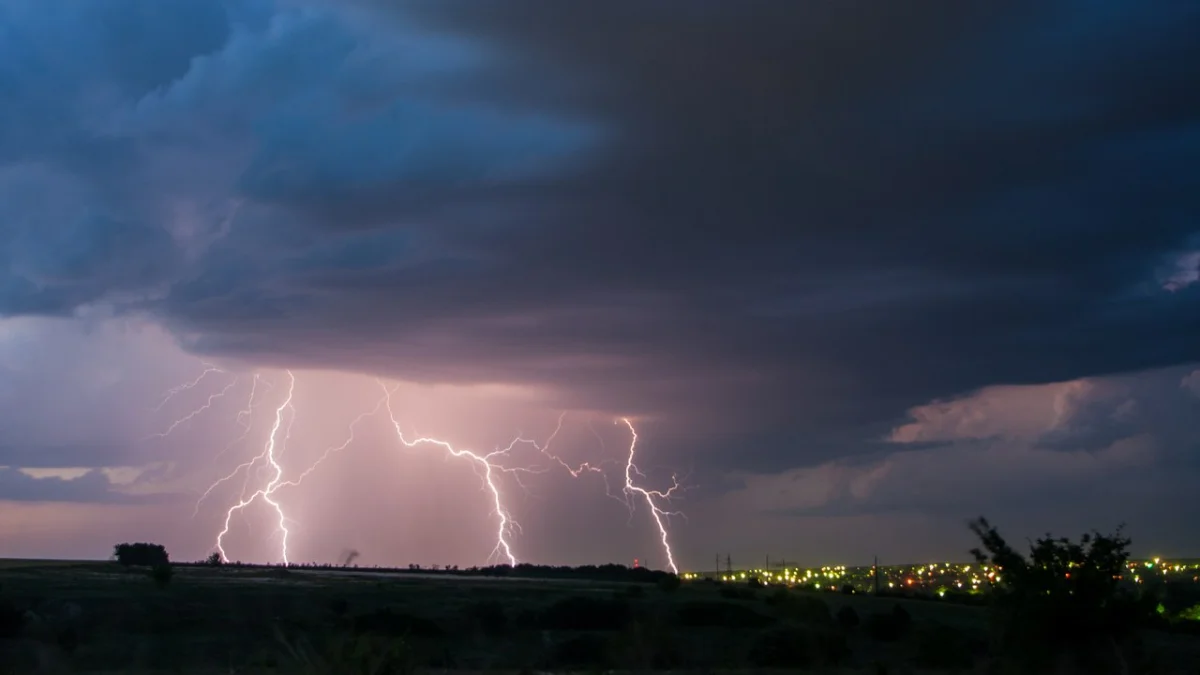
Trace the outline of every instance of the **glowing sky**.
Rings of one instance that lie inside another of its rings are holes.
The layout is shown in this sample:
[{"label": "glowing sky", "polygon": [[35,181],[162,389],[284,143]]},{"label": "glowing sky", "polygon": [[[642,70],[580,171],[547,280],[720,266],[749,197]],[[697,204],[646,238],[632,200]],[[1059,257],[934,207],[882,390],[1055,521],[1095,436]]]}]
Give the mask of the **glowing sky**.
[{"label": "glowing sky", "polygon": [[[610,461],[608,492],[620,492],[632,418],[648,489],[687,479],[671,539],[682,567],[710,567],[714,553],[756,563],[766,555],[810,563],[965,558],[968,518],[984,514],[1014,536],[1126,525],[1140,553],[1199,555],[1193,488],[1200,477],[1200,6],[1138,1],[690,2],[508,0],[107,0],[50,7],[35,0],[0,0],[0,556],[104,557],[119,540],[151,540],[196,560],[212,551],[227,508],[238,500],[241,478],[195,500],[216,479],[263,450],[290,369],[297,380],[281,462],[294,478],[394,386],[393,413],[405,430],[488,453],[523,434],[574,463]],[[277,492],[290,520],[291,559],[335,561],[354,548],[360,563],[482,564],[494,548],[497,522],[479,474],[433,447],[404,448],[385,411],[356,425],[355,440],[298,485]],[[640,559],[665,567],[658,532],[643,503],[631,514],[587,472],[575,478],[526,446],[513,457],[551,470],[501,476],[520,560],[558,564]],[[263,561],[279,557],[270,510],[259,504],[234,517],[226,543],[230,558]],[[199,377],[208,362],[222,369],[156,409],[169,389]],[[262,403],[241,419],[257,372]],[[219,392],[210,409],[161,434]]]}]

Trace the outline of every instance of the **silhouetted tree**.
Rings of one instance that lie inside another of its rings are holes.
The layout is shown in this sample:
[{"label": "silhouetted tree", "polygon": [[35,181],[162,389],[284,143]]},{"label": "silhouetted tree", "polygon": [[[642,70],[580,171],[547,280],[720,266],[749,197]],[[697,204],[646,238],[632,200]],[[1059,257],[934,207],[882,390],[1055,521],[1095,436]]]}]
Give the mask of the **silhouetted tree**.
[{"label": "silhouetted tree", "polygon": [[162,545],[139,542],[134,544],[126,543],[119,544],[114,547],[114,557],[118,563],[127,566],[153,566],[163,564],[169,564],[169,559],[166,549]]},{"label": "silhouetted tree", "polygon": [[657,583],[660,590],[667,593],[672,593],[679,589],[682,583],[678,576],[674,574],[669,574],[660,578]]},{"label": "silhouetted tree", "polygon": [[1128,672],[1119,644],[1139,626],[1153,616],[1153,608],[1120,585],[1127,567],[1129,540],[1118,531],[1108,536],[1095,532],[1083,535],[1078,543],[1048,535],[1033,542],[1028,558],[1020,554],[1009,545],[986,519],[980,518],[970,523],[970,529],[978,536],[983,547],[971,550],[978,563],[994,565],[999,569],[993,601],[996,613],[1000,653],[1021,662],[1013,665],[1028,672],[1070,659],[1090,673]]},{"label": "silhouetted tree", "polygon": [[224,560],[219,552],[214,552],[208,556],[205,562],[208,566],[218,567],[224,565]]}]

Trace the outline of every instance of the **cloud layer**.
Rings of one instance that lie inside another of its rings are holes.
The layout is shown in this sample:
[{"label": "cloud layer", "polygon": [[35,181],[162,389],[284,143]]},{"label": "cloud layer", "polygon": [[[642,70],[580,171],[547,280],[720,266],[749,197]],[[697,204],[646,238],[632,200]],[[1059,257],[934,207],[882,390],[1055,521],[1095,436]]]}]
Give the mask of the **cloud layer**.
[{"label": "cloud layer", "polygon": [[[1178,368],[1171,391],[1181,402],[1200,358],[1199,201],[1194,161],[1200,152],[1200,9],[1133,2],[1023,1],[987,8],[946,0],[910,7],[887,3],[692,3],[686,12],[668,3],[517,0],[501,8],[465,1],[188,0],[169,4],[122,0],[49,13],[38,2],[0,1],[0,90],[10,92],[0,117],[0,312],[0,396],[11,403],[0,440],[0,463],[18,467],[132,466],[172,460],[130,441],[151,432],[139,402],[195,371],[171,344],[231,367],[324,369],[464,386],[490,384],[535,393],[544,409],[636,415],[651,425],[663,462],[696,466],[714,501],[739,484],[730,476],[801,477],[806,508],[875,500],[879,511],[904,512],[906,490],[885,499],[865,487],[928,482],[926,507],[953,492],[935,476],[955,462],[936,454],[986,444],[969,462],[993,462],[1004,485],[1067,481],[1082,471],[1103,482],[1120,476],[1099,467],[1194,462],[1177,448],[1187,404],[1157,410],[1122,374]],[[155,353],[134,353],[99,327],[85,337],[46,316],[102,326],[161,325]],[[55,425],[66,388],[86,421]],[[198,446],[221,445],[221,431],[197,429]]]}]

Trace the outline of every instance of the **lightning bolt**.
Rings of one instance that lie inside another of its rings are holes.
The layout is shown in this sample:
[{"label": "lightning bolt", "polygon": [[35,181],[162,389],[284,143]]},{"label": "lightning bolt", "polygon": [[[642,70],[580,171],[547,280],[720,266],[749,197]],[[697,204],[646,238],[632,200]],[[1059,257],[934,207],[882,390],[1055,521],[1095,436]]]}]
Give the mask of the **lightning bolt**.
[{"label": "lightning bolt", "polygon": [[670,569],[677,575],[678,571],[670,544],[666,522],[672,516],[686,517],[683,513],[675,511],[666,511],[658,506],[656,499],[669,502],[673,494],[682,487],[674,475],[672,478],[672,487],[665,491],[648,490],[639,486],[634,483],[634,476],[645,478],[644,474],[635,465],[634,460],[638,436],[635,428],[628,418],[622,418],[615,423],[624,423],[632,435],[624,474],[625,478],[624,492],[631,497],[639,494],[645,502],[659,531],[662,546]]},{"label": "lightning bolt", "polygon": [[[238,412],[234,421],[243,428],[243,433],[231,441],[214,457],[214,461],[220,458],[234,446],[245,439],[250,433],[252,429],[254,406],[255,399],[259,382],[263,381],[269,389],[273,387],[264,381],[259,373],[254,373],[248,398],[246,408]],[[205,495],[207,496],[214,484]]]},{"label": "lightning bolt", "polygon": [[[282,533],[281,558],[285,566],[290,564],[288,556],[288,539],[290,534],[287,528],[287,520],[282,507],[273,497],[274,491],[282,485],[283,467],[278,463],[276,453],[279,433],[284,424],[285,410],[291,410],[294,421],[295,411],[292,405],[296,379],[290,369],[287,373],[289,380],[286,398],[276,409],[274,423],[262,453],[246,464],[248,472],[249,467],[261,460],[269,466],[273,474],[266,486],[243,498],[227,511],[223,528],[216,538],[216,548],[223,560],[229,560],[222,544],[224,537],[228,534],[233,513],[239,512],[260,498],[275,510],[278,520],[278,530]],[[290,422],[285,434],[290,436]]]},{"label": "lightning bolt", "polygon": [[178,394],[191,389],[198,385],[209,375],[215,373],[223,373],[224,371],[206,362],[200,362],[206,368],[200,375],[193,380],[173,387],[167,391],[161,401],[153,410],[157,412]]},{"label": "lightning bolt", "polygon": [[[627,496],[623,497],[612,492],[607,473],[603,467],[607,465],[616,465],[613,460],[604,460],[595,464],[587,462],[572,466],[560,457],[550,451],[551,444],[560,431],[567,413],[563,412],[559,415],[556,428],[543,444],[539,444],[533,441],[526,441],[535,447],[541,454],[567,471],[574,479],[586,474],[598,474],[604,483],[606,495],[624,505],[629,509],[632,518],[632,502]],[[587,423],[588,427],[600,443],[602,452],[605,448],[603,439],[592,425],[590,418]]]},{"label": "lightning bolt", "polygon": [[[519,445],[531,445],[543,457],[575,478],[596,473],[604,480],[607,496],[626,505],[632,519],[637,501],[644,501],[656,526],[668,566],[673,573],[678,571],[670,541],[668,529],[672,515],[687,518],[682,512],[667,510],[666,506],[683,486],[673,474],[670,489],[652,490],[639,485],[647,478],[635,462],[638,438],[636,429],[628,418],[620,418],[613,423],[624,423],[631,433],[628,455],[624,464],[624,485],[619,495],[612,492],[605,465],[619,466],[619,461],[608,459],[598,462],[569,463],[550,449],[565,424],[566,413],[560,414],[553,431],[542,444],[518,434],[507,446],[483,453],[457,447],[447,441],[427,436],[406,437],[393,407],[393,396],[399,387],[376,380],[384,393],[372,409],[362,412],[349,423],[345,439],[339,444],[330,446],[297,477],[285,481],[285,470],[281,461],[297,415],[293,402],[297,377],[288,369],[286,394],[275,409],[274,420],[261,451],[212,483],[197,500],[193,516],[218,487],[243,473],[244,479],[238,501],[226,510],[222,529],[216,534],[215,547],[223,561],[229,559],[224,546],[234,514],[245,516],[248,507],[260,500],[274,511],[277,531],[281,534],[280,559],[284,565],[290,565],[289,542],[292,534],[283,505],[275,495],[281,487],[299,487],[306,478],[333,455],[344,450],[356,440],[356,431],[367,418],[377,415],[386,408],[391,425],[400,443],[407,447],[436,446],[448,456],[467,460],[481,480],[483,489],[490,497],[492,514],[497,518],[495,543],[488,560],[505,560],[512,566],[519,564],[511,539],[521,528],[507,507],[499,478],[506,474],[528,492],[521,475],[545,473],[549,468],[520,465],[512,466],[512,451]],[[252,432],[260,384],[273,389],[272,383],[254,372],[245,407],[236,414],[234,421],[243,431],[218,454],[218,458]],[[235,377],[220,390],[210,394],[202,405],[181,418],[153,437],[165,437],[182,425],[210,409],[216,401],[230,392],[241,379]],[[170,389],[156,409],[160,409],[174,397],[197,386],[207,378],[225,371],[204,362],[205,370],[194,379]],[[604,440],[588,420],[588,426],[604,450]],[[250,493],[251,479],[263,482]]]},{"label": "lightning bolt", "polygon": [[157,438],[164,438],[172,433],[176,428],[192,419],[211,408],[211,407],[216,400],[226,395],[238,382],[239,379],[236,377],[219,391],[209,395],[205,403],[184,416],[176,420],[164,431],[151,435],[146,439]]},{"label": "lightning bolt", "polygon": [[498,517],[498,523],[496,536],[497,542],[488,559],[504,556],[512,566],[516,566],[518,562],[509,539],[514,529],[519,530],[519,525],[511,516],[504,505],[502,495],[493,475],[495,471],[516,471],[494,464],[492,458],[506,454],[519,442],[526,441],[518,437],[504,449],[481,455],[469,450],[456,448],[448,442],[430,437],[418,437],[411,440],[405,438],[392,406],[392,391],[383,386],[385,394],[385,404],[398,440],[407,447],[411,448],[421,445],[432,445],[440,447],[452,456],[469,459],[483,481],[485,488],[490,493],[493,504],[493,513]]},{"label": "lightning bolt", "polygon": [[355,440],[355,427],[365,419],[378,414],[390,398],[390,395],[396,391],[395,387],[389,390],[385,388],[385,396],[381,398],[372,410],[360,414],[349,425],[348,436],[340,445],[328,447],[321,456],[294,480],[281,483],[279,487],[288,486],[299,486],[306,477],[313,472],[316,468],[333,454],[342,451]]}]

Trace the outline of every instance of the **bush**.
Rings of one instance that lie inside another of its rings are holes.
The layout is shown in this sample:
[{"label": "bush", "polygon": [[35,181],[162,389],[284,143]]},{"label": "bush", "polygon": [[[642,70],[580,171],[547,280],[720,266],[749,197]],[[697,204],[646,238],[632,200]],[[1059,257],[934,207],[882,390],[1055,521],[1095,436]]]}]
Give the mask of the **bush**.
[{"label": "bush", "polygon": [[174,568],[168,563],[157,563],[151,569],[149,574],[156,584],[162,587],[168,586],[174,575]]},{"label": "bush", "polygon": [[670,574],[661,578],[658,582],[658,586],[660,590],[666,593],[672,593],[678,590],[681,585],[681,581],[678,576],[674,574]]},{"label": "bush", "polygon": [[1028,671],[1044,669],[1065,658],[1092,661],[1104,653],[1111,663],[1089,662],[1090,672],[1125,669],[1118,645],[1157,619],[1155,609],[1158,603],[1151,593],[1140,597],[1121,588],[1119,579],[1127,573],[1130,540],[1122,535],[1119,528],[1115,534],[1086,533],[1077,542],[1048,535],[1034,542],[1027,557],[1014,550],[984,518],[970,522],[970,528],[979,538],[982,547],[971,551],[978,562],[1001,568],[1002,579],[993,591],[993,606],[1001,652],[1010,665]]},{"label": "bush", "polygon": [[205,563],[210,566],[215,567],[219,567],[223,565],[224,561],[220,553],[215,551],[206,558]]},{"label": "bush", "polygon": [[148,543],[124,543],[114,546],[113,555],[115,560],[123,566],[140,566],[151,567],[157,565],[169,563],[169,558],[165,548],[161,545]]}]

